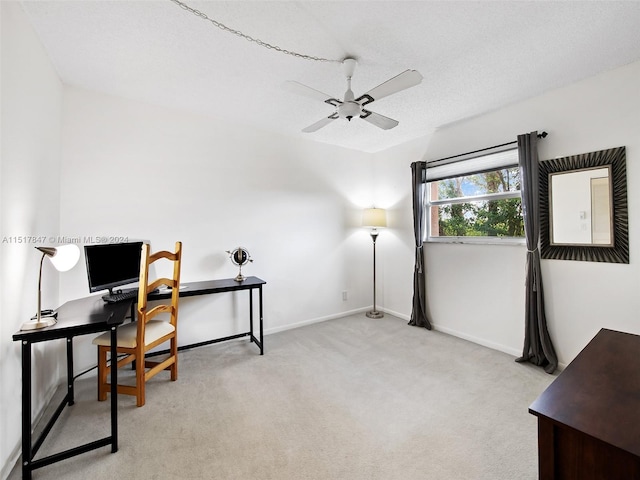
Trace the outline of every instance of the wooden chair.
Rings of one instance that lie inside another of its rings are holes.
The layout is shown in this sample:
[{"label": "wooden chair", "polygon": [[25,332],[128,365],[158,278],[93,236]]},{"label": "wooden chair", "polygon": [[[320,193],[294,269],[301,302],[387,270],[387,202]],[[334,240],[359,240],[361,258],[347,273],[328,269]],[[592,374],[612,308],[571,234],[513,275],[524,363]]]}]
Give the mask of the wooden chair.
[{"label": "wooden chair", "polygon": [[[137,308],[138,317],[137,321],[119,327],[117,333],[117,350],[119,358],[123,353],[124,357],[117,361],[116,368],[120,368],[135,361],[135,385],[117,385],[118,394],[136,395],[138,407],[145,405],[145,384],[152,377],[164,370],[169,370],[171,381],[177,380],[177,326],[182,242],[175,242],[175,252],[161,251],[150,255],[149,244],[143,244],[142,249],[139,288]],[[105,401],[111,384],[107,381],[114,359],[107,363],[107,355],[110,350],[110,332],[97,336],[92,342],[98,346],[98,400]],[[149,278],[149,265],[161,259],[166,259],[173,263],[173,278],[160,278],[150,283]],[[149,310],[146,295],[165,284],[172,289],[170,303],[157,305]],[[169,341],[169,357],[161,361],[145,360],[145,354],[152,349]],[[169,313],[169,320],[154,319],[158,314]]]}]

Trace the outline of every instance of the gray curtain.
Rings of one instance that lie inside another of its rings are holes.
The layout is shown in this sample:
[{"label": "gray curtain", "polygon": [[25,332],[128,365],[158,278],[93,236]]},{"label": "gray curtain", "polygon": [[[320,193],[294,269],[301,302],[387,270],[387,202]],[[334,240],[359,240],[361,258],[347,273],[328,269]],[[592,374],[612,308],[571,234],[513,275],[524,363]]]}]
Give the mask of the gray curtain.
[{"label": "gray curtain", "polygon": [[522,205],[527,249],[526,270],[525,338],[522,356],[515,360],[522,363],[528,361],[539,366],[543,366],[547,373],[552,373],[556,370],[558,361],[547,327],[545,312],[539,248],[539,220],[540,216],[539,207],[539,189],[537,141],[537,132],[517,136],[521,181]]},{"label": "gray curtain", "polygon": [[414,162],[411,166],[412,171],[413,211],[415,246],[415,260],[412,313],[409,325],[423,327],[431,330],[432,327],[427,314],[426,289],[426,275],[423,252],[423,236],[424,228],[425,210],[423,198],[426,178],[426,162]]}]

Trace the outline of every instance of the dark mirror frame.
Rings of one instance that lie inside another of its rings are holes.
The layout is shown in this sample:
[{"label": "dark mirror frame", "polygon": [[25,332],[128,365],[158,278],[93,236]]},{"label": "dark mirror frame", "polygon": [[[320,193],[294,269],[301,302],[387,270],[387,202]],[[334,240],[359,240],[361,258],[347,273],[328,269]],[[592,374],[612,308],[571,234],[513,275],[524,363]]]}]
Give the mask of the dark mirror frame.
[{"label": "dark mirror frame", "polygon": [[[561,158],[539,161],[540,237],[541,258],[546,259],[588,261],[629,264],[628,214],[626,168],[626,151],[625,146]],[[549,180],[550,174],[602,167],[611,166],[612,174],[613,220],[613,246],[567,245],[552,245],[550,241],[550,213]]]}]

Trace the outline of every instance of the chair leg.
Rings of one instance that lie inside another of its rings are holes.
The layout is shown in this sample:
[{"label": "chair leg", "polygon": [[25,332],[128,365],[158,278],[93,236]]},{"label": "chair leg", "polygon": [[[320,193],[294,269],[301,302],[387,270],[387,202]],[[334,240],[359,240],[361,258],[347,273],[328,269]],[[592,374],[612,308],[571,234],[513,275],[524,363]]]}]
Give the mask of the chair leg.
[{"label": "chair leg", "polygon": [[105,401],[107,398],[107,353],[108,347],[98,346],[98,372],[97,376],[98,386],[98,401]]},{"label": "chair leg", "polygon": [[145,364],[144,353],[140,350],[137,355],[136,362],[136,403],[138,407],[144,406],[145,402]]},{"label": "chair leg", "polygon": [[177,380],[178,370],[177,372],[178,365],[177,344],[177,340],[175,337],[170,340],[170,348],[171,354],[174,359],[174,363],[170,366],[171,378],[172,382]]}]

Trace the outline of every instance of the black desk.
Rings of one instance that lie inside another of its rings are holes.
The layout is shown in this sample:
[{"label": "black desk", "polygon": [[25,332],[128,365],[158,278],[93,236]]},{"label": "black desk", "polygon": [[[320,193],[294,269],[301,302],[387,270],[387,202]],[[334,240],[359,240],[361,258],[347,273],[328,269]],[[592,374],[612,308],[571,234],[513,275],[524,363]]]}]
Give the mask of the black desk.
[{"label": "black desk", "polygon": [[[111,331],[112,358],[116,358],[116,336],[118,324],[123,323],[132,302],[124,302],[117,304],[105,304],[99,296],[92,296],[64,303],[58,310],[57,324],[38,330],[20,331],[13,335],[13,340],[22,343],[22,479],[31,479],[33,470],[110,444],[112,453],[118,451],[117,426],[117,371],[112,372],[111,403],[111,435],[98,440],[39,459],[34,458],[43,442],[65,407],[74,405],[73,340],[75,336]],[[67,393],[38,438],[32,444],[31,415],[31,344],[40,342],[53,340],[66,338],[67,366]]]},{"label": "black desk", "polygon": [[[73,344],[72,340],[74,336],[111,331],[111,358],[117,358],[116,347],[117,326],[124,322],[127,313],[131,310],[131,319],[135,318],[134,311],[134,300],[126,301],[114,304],[105,304],[100,296],[90,296],[63,304],[58,310],[57,324],[40,330],[20,331],[13,335],[13,341],[22,341],[22,469],[23,479],[31,479],[31,472],[35,469],[111,444],[113,454],[118,450],[117,435],[117,369],[111,369],[111,435],[102,439],[36,460],[34,457],[66,405],[72,406],[74,401]],[[67,338],[67,393],[36,442],[32,444],[31,417],[31,344],[49,340]],[[259,347],[261,356],[264,354],[263,334],[263,306],[262,287],[266,282],[256,277],[247,277],[244,281],[238,282],[233,279],[227,279],[181,283],[180,297],[185,297],[245,290],[249,290],[249,331],[226,337],[219,338],[179,347],[179,351],[246,336]],[[254,335],[253,318],[253,289],[259,291],[259,339]],[[152,293],[148,296],[149,300],[159,300],[171,297],[170,291]]]},{"label": "black desk", "polygon": [[[263,332],[263,305],[262,286],[267,283],[263,280],[254,276],[249,276],[243,282],[238,282],[233,279],[224,279],[195,282],[181,283],[179,297],[186,297],[203,295],[244,290],[249,290],[249,331],[229,336],[196,343],[187,345],[179,346],[177,350],[183,350],[202,346],[246,336],[249,336],[250,342],[256,343],[260,350],[260,354],[264,355]],[[254,335],[253,306],[253,290],[257,288],[259,295],[259,339]],[[169,290],[164,292],[149,293],[148,300],[156,300],[170,298],[171,294]],[[155,352],[158,354],[167,352]]]}]

